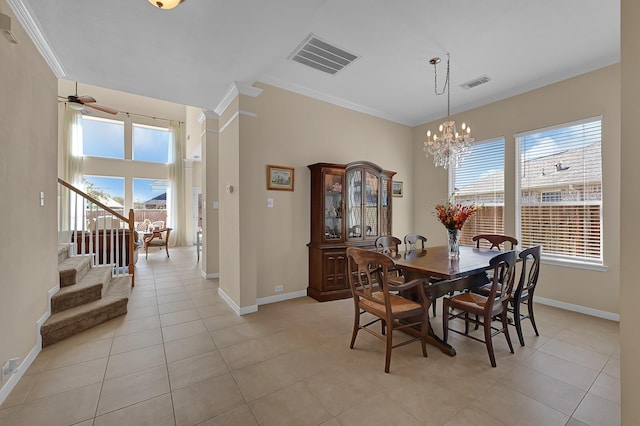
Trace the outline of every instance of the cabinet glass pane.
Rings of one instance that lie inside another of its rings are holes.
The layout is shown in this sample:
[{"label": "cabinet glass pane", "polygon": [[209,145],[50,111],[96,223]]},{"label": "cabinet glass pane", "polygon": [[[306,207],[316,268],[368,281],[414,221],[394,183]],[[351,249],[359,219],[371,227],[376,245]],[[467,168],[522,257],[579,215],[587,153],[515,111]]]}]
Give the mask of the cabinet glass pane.
[{"label": "cabinet glass pane", "polygon": [[365,201],[364,205],[365,211],[366,237],[378,236],[378,204],[379,178],[375,175],[365,171]]},{"label": "cabinet glass pane", "polygon": [[343,209],[342,194],[343,176],[339,174],[326,173],[324,177],[324,192],[325,234],[325,240],[338,240],[342,239],[342,207]]},{"label": "cabinet glass pane", "polygon": [[390,183],[389,179],[381,177],[381,196],[380,200],[381,204],[381,223],[382,227],[381,232],[382,235],[390,235],[391,225],[391,219],[389,203],[389,189]]},{"label": "cabinet glass pane", "polygon": [[362,170],[354,170],[347,173],[347,216],[347,220],[348,238],[362,238],[362,213]]}]

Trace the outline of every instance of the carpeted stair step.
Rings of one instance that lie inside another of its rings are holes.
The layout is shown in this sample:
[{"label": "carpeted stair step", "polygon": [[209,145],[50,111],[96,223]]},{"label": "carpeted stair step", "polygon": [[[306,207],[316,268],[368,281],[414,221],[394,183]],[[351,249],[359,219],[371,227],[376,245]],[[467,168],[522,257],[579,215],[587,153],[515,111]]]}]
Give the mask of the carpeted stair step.
[{"label": "carpeted stair step", "polygon": [[69,248],[70,250],[71,244],[69,243],[63,243],[58,245],[58,263],[59,263],[63,262],[67,257],[68,259]]},{"label": "carpeted stair step", "polygon": [[126,314],[127,310],[127,305],[131,287],[131,277],[124,277],[112,278],[108,289],[102,299],[83,304],[51,315],[41,327],[42,346],[45,347],[71,336],[105,322],[118,316]]},{"label": "carpeted stair step", "polygon": [[89,254],[84,256],[78,256],[68,257],[61,262],[59,264],[60,288],[76,284],[90,269],[92,257]]},{"label": "carpeted stair step", "polygon": [[63,287],[51,298],[51,307],[52,313],[56,313],[87,303],[100,299],[110,283],[112,275],[112,267],[108,266],[91,268],[76,284]]}]

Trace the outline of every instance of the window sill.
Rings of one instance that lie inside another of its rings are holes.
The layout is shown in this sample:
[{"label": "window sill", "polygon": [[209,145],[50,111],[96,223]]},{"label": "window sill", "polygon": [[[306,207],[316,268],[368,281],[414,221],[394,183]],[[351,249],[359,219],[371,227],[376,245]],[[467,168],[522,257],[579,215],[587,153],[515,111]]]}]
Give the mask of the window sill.
[{"label": "window sill", "polygon": [[541,260],[542,264],[580,269],[591,270],[601,272],[608,272],[608,266],[604,265],[590,263],[577,261],[565,260],[558,259],[554,258],[546,258],[543,256]]}]

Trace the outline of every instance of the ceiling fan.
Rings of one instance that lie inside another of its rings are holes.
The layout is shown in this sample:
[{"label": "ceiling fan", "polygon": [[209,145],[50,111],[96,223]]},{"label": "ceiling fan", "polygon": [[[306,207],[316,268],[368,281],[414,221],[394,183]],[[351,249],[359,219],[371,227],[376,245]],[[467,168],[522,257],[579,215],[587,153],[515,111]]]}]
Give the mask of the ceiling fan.
[{"label": "ceiling fan", "polygon": [[77,81],[75,84],[75,94],[66,96],[57,96],[61,99],[60,102],[66,102],[69,107],[75,110],[88,112],[84,107],[92,108],[109,114],[116,115],[120,111],[105,106],[99,105],[95,103],[96,101],[93,97],[86,95],[79,96],[77,90]]}]

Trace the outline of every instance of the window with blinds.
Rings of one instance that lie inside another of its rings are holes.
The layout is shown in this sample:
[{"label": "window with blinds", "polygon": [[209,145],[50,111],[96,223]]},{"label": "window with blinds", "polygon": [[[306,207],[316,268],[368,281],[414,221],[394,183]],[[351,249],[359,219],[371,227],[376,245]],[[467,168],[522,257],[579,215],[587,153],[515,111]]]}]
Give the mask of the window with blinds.
[{"label": "window with blinds", "polygon": [[522,248],[542,244],[545,257],[592,263],[602,264],[602,176],[601,153],[601,117],[566,124],[558,127],[533,131],[515,136],[519,147],[519,180],[518,187],[519,201],[518,235]]},{"label": "window with blinds", "polygon": [[466,204],[474,203],[479,206],[478,211],[465,222],[461,234],[461,245],[473,245],[472,237],[477,234],[486,233],[504,234],[503,212],[504,208],[504,139],[476,143],[473,147],[470,154],[463,160],[457,168],[452,168],[450,178],[450,189],[455,202]]}]

